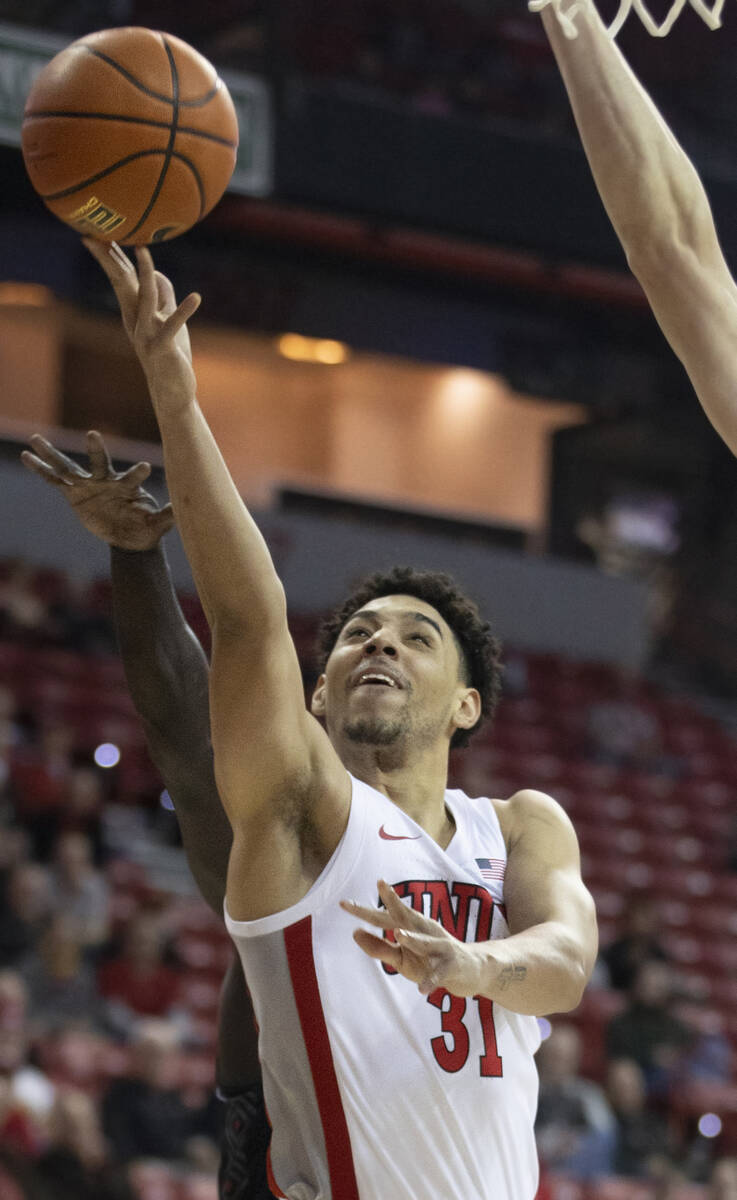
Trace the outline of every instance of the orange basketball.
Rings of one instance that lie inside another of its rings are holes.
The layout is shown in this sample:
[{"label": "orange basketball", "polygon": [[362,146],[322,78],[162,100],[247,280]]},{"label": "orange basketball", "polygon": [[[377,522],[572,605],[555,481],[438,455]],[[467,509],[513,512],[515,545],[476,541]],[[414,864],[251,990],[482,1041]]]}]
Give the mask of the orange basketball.
[{"label": "orange basketball", "polygon": [[213,66],[187,43],[169,34],[138,27],[123,27],[96,32],[72,43],[50,61],[37,78],[27,100],[22,128],[22,151],[30,180],[49,210],[83,235],[126,244],[143,245],[176,237],[209,213],[224,192],[234,169],[238,142],[237,118],[230,95]]}]

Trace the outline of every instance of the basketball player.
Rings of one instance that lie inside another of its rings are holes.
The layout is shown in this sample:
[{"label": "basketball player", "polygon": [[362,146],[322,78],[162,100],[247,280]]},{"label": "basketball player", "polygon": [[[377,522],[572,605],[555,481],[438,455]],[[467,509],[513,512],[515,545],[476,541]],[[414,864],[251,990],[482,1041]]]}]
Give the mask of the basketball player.
[{"label": "basketball player", "polygon": [[[150,468],[140,463],[122,475],[114,471],[101,435],[88,433],[89,472],[84,470],[39,435],[32,439],[33,452],[23,452],[23,463],[62,494],[85,528],[110,546],[115,621],[119,645],[133,702],[144,725],[148,747],[175,806],[189,863],[202,897],[222,920],[227,865],[233,836],[215,787],[209,731],[208,665],[199,643],[187,625],[176,598],[161,539],[174,522],[169,504],[161,509],[142,486]],[[269,1134],[263,1106],[254,1019],[240,963],[237,956],[224,981],[219,1014],[217,1077],[219,1092],[226,1102],[219,1186],[222,1200],[266,1200],[271,1196],[265,1178],[265,1152]]]},{"label": "basketball player", "polygon": [[499,681],[496,646],[474,609],[445,578],[402,570],[373,580],[346,602],[326,628],[324,666],[307,713],[295,648],[288,633],[284,593],[263,539],[240,499],[198,406],[186,324],[200,304],[194,293],[177,306],[170,282],[155,272],[148,250],[137,250],[137,271],[121,253],[87,242],[114,287],[127,330],[145,373],[162,435],[167,479],[177,520],[212,634],[210,713],[217,787],[233,830],[225,911],[253,996],[269,1121],[271,1191],[294,1200],[404,1200],[409,1196],[440,1200],[533,1200],[538,1183],[534,1141],[536,1014],[572,1009],[578,1002],[595,960],[597,936],[592,900],[581,881],[576,835],[562,810],[547,796],[525,789],[507,801],[469,798],[445,789],[449,747],[467,737],[491,707]]},{"label": "basketball player", "polygon": [[591,0],[585,0],[575,18],[578,38],[568,40],[551,8],[544,9],[542,19],[558,63],[599,192],[632,269],[643,288],[663,332],[686,369],[708,419],[732,451],[737,454],[737,288],[722,255],[705,191],[693,166],[607,32]]}]

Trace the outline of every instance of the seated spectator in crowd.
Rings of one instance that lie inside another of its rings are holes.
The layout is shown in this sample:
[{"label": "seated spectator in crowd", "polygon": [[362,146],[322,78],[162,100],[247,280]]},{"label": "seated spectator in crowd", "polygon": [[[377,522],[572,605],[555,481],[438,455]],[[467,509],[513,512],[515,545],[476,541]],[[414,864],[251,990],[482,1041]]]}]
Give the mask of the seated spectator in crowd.
[{"label": "seated spectator in crowd", "polygon": [[31,1042],[28,1027],[25,1023],[22,1028],[0,1028],[0,1144],[23,1155],[34,1156],[39,1153],[45,1142],[49,1118],[56,1098],[56,1090],[51,1080],[30,1062]]},{"label": "seated spectator in crowd", "polygon": [[18,865],[10,872],[0,913],[0,967],[14,966],[37,945],[39,939],[49,921],[52,907],[50,878],[46,869],[38,863],[26,862]]},{"label": "seated spectator in crowd", "polygon": [[733,1079],[733,1053],[731,1044],[725,1033],[725,1021],[721,1012],[696,1005],[689,1007],[686,1022],[694,1032],[694,1041],[679,1063],[679,1075],[683,1086],[687,1087],[692,1082],[731,1083]]},{"label": "seated spectator in crowd", "polygon": [[694,1045],[694,1031],[673,1013],[673,990],[671,969],[665,962],[651,961],[643,963],[637,973],[631,989],[629,1007],[610,1021],[606,1033],[607,1056],[611,1059],[632,1059],[643,1071],[649,1097],[661,1097],[666,1095],[670,1083],[676,1076],[685,1053]]},{"label": "seated spectator in crowd", "polygon": [[30,1020],[39,1034],[49,1032],[69,1023],[96,1025],[101,1019],[99,998],[93,968],[83,959],[83,949],[75,925],[61,908],[39,940],[38,947],[20,963],[18,968],[24,979],[28,990]]},{"label": "seated spectator in crowd", "polygon": [[129,1032],[138,1016],[163,1017],[174,1014],[179,991],[179,973],[164,962],[164,938],[160,922],[154,914],[142,912],[133,917],[126,931],[122,953],[101,965],[98,974],[99,990],[107,1002],[108,1015],[113,1026],[121,1032]]},{"label": "seated spectator in crowd", "polygon": [[18,560],[11,564],[7,575],[0,583],[0,638],[6,640],[21,641],[27,644],[43,644],[48,638],[50,623],[48,606],[37,590],[35,568],[28,562]]},{"label": "seated spectator in crowd", "polygon": [[713,1165],[709,1182],[708,1193],[708,1200],[737,1200],[737,1158],[731,1157],[725,1157],[716,1160]]},{"label": "seated spectator in crowd", "polygon": [[60,814],[60,825],[63,832],[73,832],[85,835],[91,841],[92,861],[99,866],[104,860],[104,839],[102,829],[102,821],[104,794],[101,772],[97,769],[89,766],[74,766],[68,777]]},{"label": "seated spectator in crowd", "polygon": [[64,803],[66,789],[73,764],[72,759],[75,737],[73,730],[62,724],[48,724],[42,729],[39,744],[31,744],[22,748],[13,760],[12,777],[17,803],[17,819],[32,835],[35,857],[46,860],[54,842],[59,824],[59,813]]},{"label": "seated spectator in crowd", "polygon": [[50,1115],[48,1145],[35,1163],[35,1172],[40,1184],[48,1189],[48,1195],[55,1200],[133,1200],[133,1195],[121,1171],[111,1166],[108,1147],[103,1133],[97,1108],[92,1099],[80,1091],[68,1090],[59,1093]]},{"label": "seated spectator in crowd", "polygon": [[60,836],[54,849],[54,865],[52,873],[52,896],[56,910],[64,913],[70,929],[76,936],[84,950],[96,950],[107,940],[109,929],[109,887],[103,875],[93,864],[93,849],[90,839],[82,833],[68,832]]},{"label": "seated spectator in crowd", "polygon": [[641,965],[648,960],[667,961],[666,953],[658,940],[659,916],[656,901],[646,892],[633,892],[628,895],[622,917],[622,929],[618,938],[602,950],[601,957],[607,968],[610,986],[618,990],[629,991]]},{"label": "seated spectator in crowd", "polygon": [[639,676],[623,668],[619,673],[613,675],[610,693],[607,698],[594,703],[589,707],[586,728],[586,743],[589,756],[595,761],[615,767],[678,774],[679,764],[664,752],[661,726],[657,715],[641,697]]},{"label": "seated spectator in crowd", "polygon": [[650,1177],[662,1174],[664,1164],[667,1164],[675,1148],[666,1123],[658,1113],[647,1107],[647,1092],[643,1072],[636,1062],[626,1059],[617,1059],[610,1063],[607,1075],[607,1095],[616,1120],[616,1133],[613,1158],[614,1173],[621,1176]]},{"label": "seated spectator in crowd", "polygon": [[549,1037],[542,1045],[537,1057],[540,1081],[539,1099],[535,1131],[540,1158],[550,1169],[577,1178],[585,1179],[612,1173],[612,1160],[615,1138],[615,1119],[605,1096],[598,1084],[580,1077],[581,1040],[577,1029],[570,1023],[555,1023]]},{"label": "seated spectator in crowd", "polygon": [[111,1082],[103,1101],[103,1128],[114,1149],[118,1162],[126,1163],[139,1158],[179,1160],[186,1158],[188,1141],[208,1131],[208,1124],[204,1111],[187,1107],[178,1088],[179,1038],[175,1026],[168,1022],[157,1020],[146,1020],[139,1023],[133,1037],[131,1070],[128,1074]]}]

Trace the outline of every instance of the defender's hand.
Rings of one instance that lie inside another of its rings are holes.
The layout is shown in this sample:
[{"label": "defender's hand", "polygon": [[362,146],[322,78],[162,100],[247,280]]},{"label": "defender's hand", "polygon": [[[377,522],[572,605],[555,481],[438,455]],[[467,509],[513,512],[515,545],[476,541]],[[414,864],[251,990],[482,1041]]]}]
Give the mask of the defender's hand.
[{"label": "defender's hand", "polygon": [[195,313],[202,299],[197,293],[191,293],[178,306],[172,284],[166,276],[155,270],[150,252],[145,247],[135,248],[137,268],[116,243],[110,244],[87,238],[82,242],[100,265],[110,281],[118,301],[124,326],[145,373],[152,393],[160,393],[161,387],[194,395],[195,385],[189,336],[186,323]]},{"label": "defender's hand", "polygon": [[358,928],[354,933],[354,939],[365,953],[393,967],[401,974],[418,985],[421,994],[426,995],[441,987],[454,995],[467,997],[479,994],[483,991],[484,961],[479,945],[464,943],[443,929],[441,925],[406,905],[387,883],[381,880],[378,885],[379,894],[385,908],[366,907],[351,901],[341,901],[341,906],[350,914],[370,924],[395,934],[396,944]]},{"label": "defender's hand", "polygon": [[141,462],[122,473],[114,471],[104,440],[98,432],[91,431],[86,435],[90,470],[86,471],[38,434],[29,439],[34,452],[26,450],[20,456],[25,466],[62,493],[86,529],[109,544],[125,550],[141,551],[152,549],[174,523],[171,505],[167,504],[160,508],[153,497],[140,486],[152,471],[149,463]]}]

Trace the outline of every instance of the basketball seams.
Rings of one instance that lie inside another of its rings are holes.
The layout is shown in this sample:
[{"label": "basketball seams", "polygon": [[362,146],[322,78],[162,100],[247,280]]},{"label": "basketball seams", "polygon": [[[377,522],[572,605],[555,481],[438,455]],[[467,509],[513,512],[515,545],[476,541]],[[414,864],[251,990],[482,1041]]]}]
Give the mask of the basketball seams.
[{"label": "basketball seams", "polygon": [[[87,52],[100,59],[117,71],[130,83],[148,97],[158,100],[170,105],[174,103],[173,98],[151,89],[126,68],[110,56],[90,46],[84,46]],[[202,107],[215,97],[220,87],[220,80],[216,77],[215,81],[208,91],[202,95],[188,99],[179,99],[179,107]],[[169,54],[169,43],[162,37],[163,42]]]},{"label": "basketball seams", "polygon": [[[24,120],[29,120],[45,118],[60,118],[91,119],[121,122],[128,124],[136,124],[153,128],[170,129],[171,121],[157,121],[150,118],[136,117],[119,114],[64,110],[36,110],[25,114]],[[224,146],[230,149],[237,149],[237,143],[214,134],[191,127],[178,125],[178,132],[198,137]]]},{"label": "basketball seams", "polygon": [[132,229],[127,232],[126,237],[130,238],[138,231],[148,218],[155,205],[164,183],[176,141],[179,113],[179,74],[172,50],[166,38],[161,34],[161,39],[168,58],[171,75],[172,89],[172,100],[173,106],[169,140],[165,151],[165,155],[160,174],[149,201],[139,220]]},{"label": "basketball seams", "polygon": [[44,201],[55,201],[72,195],[77,192],[98,182],[118,169],[138,159],[155,155],[162,155],[166,153],[165,148],[157,148],[135,152],[117,161],[94,175],[56,193],[46,194],[39,193]]},{"label": "basketball seams", "polygon": [[205,191],[201,176],[195,164],[185,155],[178,151],[174,151],[171,156],[186,165],[191,171],[198,189],[200,200],[200,217],[202,216],[206,205],[206,198]]}]

